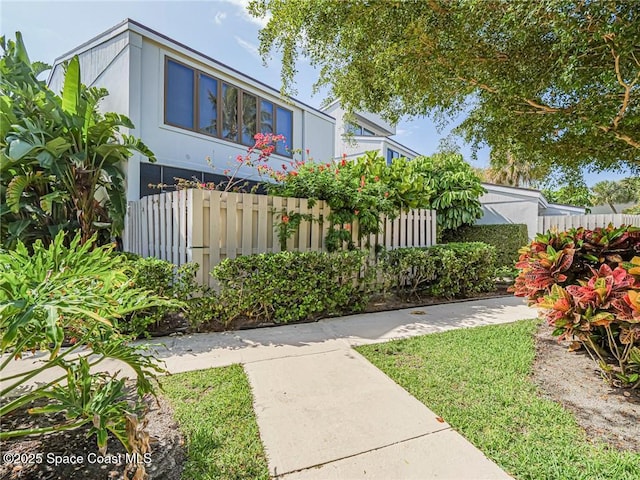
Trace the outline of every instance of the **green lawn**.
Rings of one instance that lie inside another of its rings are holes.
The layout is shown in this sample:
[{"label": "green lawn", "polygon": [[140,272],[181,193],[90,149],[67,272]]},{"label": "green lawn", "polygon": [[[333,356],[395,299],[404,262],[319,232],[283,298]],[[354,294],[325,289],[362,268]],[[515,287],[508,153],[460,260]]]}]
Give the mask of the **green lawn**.
[{"label": "green lawn", "polygon": [[174,408],[175,416],[186,439],[188,457],[183,475],[184,479],[192,480],[235,479],[269,479],[267,463],[252,406],[252,394],[246,375],[240,365],[179,374],[163,378],[161,382],[166,396]]},{"label": "green lawn", "polygon": [[[590,442],[571,414],[558,404],[540,397],[536,387],[529,378],[535,354],[533,335],[537,321],[531,320],[512,324],[451,331],[382,344],[365,346],[356,349],[374,364],[445,420],[510,474],[519,480],[528,479],[640,479],[640,454],[618,451],[601,444],[595,445]],[[567,376],[571,375],[570,361],[557,367],[564,370]]]}]

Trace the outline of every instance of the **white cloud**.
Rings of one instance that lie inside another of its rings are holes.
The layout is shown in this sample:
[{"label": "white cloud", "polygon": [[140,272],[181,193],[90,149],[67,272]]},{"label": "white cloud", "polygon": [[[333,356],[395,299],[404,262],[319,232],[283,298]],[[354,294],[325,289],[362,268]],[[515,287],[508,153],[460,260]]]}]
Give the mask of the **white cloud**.
[{"label": "white cloud", "polygon": [[260,53],[259,55],[258,47],[250,42],[236,35],[234,38],[239,45],[251,54],[257,58],[260,58]]},{"label": "white cloud", "polygon": [[214,17],[214,23],[218,25],[221,25],[224,19],[226,19],[227,15],[225,12],[220,12],[220,11],[216,13]]},{"label": "white cloud", "polygon": [[267,18],[258,18],[253,16],[248,12],[247,7],[249,3],[249,0],[223,0],[226,2],[238,8],[239,12],[237,14],[245,20],[257,25],[261,28],[265,27],[268,22],[271,16],[267,14]]}]

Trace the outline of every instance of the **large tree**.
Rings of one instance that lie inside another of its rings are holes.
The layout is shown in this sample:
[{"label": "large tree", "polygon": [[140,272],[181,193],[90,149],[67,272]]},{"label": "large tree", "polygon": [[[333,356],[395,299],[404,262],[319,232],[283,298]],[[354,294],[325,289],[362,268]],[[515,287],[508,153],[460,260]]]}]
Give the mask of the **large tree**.
[{"label": "large tree", "polygon": [[266,58],[273,49],[281,51],[283,58],[282,74],[284,91],[291,92],[298,57],[305,56],[320,70],[318,86],[328,86],[331,98],[339,99],[347,108],[380,112],[393,121],[404,115],[428,115],[441,118],[464,111],[469,114],[458,130],[470,141],[504,150],[515,143],[546,164],[599,169],[625,167],[640,170],[640,2],[625,0],[538,0],[534,2],[497,0],[349,0],[253,0],[249,8],[254,15],[270,18],[265,28],[260,32],[261,52]]}]

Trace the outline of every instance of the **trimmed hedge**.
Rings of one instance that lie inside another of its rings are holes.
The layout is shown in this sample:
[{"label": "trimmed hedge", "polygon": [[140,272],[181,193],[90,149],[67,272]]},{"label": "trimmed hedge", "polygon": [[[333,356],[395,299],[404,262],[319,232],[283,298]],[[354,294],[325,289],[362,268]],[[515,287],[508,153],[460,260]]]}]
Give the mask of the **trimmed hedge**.
[{"label": "trimmed hedge", "polygon": [[443,243],[460,242],[482,242],[494,246],[496,250],[496,267],[513,267],[519,256],[518,250],[529,243],[528,230],[526,224],[494,224],[490,225],[482,225],[464,226],[454,231],[445,232],[443,239]]},{"label": "trimmed hedge", "polygon": [[226,327],[237,319],[257,324],[263,322],[286,323],[317,319],[324,316],[361,310],[368,301],[366,286],[369,274],[360,279],[360,273],[365,266],[367,253],[362,251],[353,251],[329,253],[317,252],[284,252],[243,256],[233,259],[226,259],[214,268],[211,274],[220,284],[220,291],[218,295],[218,318]]},{"label": "trimmed hedge", "polygon": [[494,246],[479,242],[441,244],[426,248],[402,248],[388,251],[382,254],[380,268],[388,286],[399,294],[410,296],[430,295],[450,298],[461,297],[494,290],[495,250]]}]

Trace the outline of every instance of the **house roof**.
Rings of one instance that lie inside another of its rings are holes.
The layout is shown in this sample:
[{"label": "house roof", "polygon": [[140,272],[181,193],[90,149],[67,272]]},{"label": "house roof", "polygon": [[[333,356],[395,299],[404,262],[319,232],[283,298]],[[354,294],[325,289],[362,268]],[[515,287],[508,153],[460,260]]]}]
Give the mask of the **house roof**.
[{"label": "house roof", "polygon": [[[128,30],[133,31],[144,37],[149,38],[165,45],[172,45],[175,49],[186,51],[195,57],[199,57],[203,63],[207,63],[216,68],[225,71],[245,80],[250,84],[253,84],[271,92],[276,95],[282,97],[281,92],[269,85],[190,47],[144,25],[130,18],[126,18],[121,22],[60,56],[55,59],[54,65],[58,64],[70,58],[74,55],[87,50],[112,38]],[[321,110],[311,106],[290,96],[288,100],[297,106],[302,107],[328,119],[335,121],[334,117]],[[52,75],[53,69],[52,68],[50,75]]]}]

